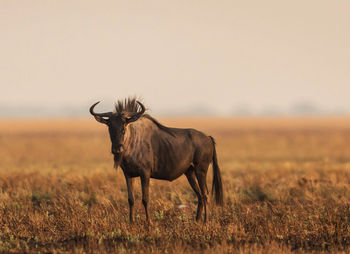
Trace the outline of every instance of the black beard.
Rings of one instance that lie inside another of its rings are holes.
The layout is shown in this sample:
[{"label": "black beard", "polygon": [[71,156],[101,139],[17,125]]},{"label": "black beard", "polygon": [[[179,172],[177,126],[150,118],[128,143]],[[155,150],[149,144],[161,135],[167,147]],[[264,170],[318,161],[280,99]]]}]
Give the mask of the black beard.
[{"label": "black beard", "polygon": [[114,168],[118,168],[118,165],[119,167],[122,159],[122,154],[114,154]]}]

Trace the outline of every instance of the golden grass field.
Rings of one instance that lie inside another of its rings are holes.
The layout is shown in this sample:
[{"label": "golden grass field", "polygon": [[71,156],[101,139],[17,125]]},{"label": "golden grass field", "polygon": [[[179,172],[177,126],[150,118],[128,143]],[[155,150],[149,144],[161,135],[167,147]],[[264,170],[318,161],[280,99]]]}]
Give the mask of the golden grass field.
[{"label": "golden grass field", "polygon": [[[205,224],[195,222],[196,198],[184,175],[173,182],[151,180],[150,199],[150,213],[153,225],[147,226],[141,201],[139,180],[136,185],[135,224],[128,223],[128,205],[125,179],[120,169],[114,170],[107,128],[93,120],[0,120],[0,253],[42,252],[73,253],[175,253],[257,253],[332,252],[347,253],[350,249],[350,118],[273,118],[249,119],[194,118],[190,119],[159,119],[166,125],[177,127],[191,127],[196,128],[216,138],[219,163],[223,180],[225,206],[221,208],[209,203],[209,222]],[[212,171],[210,167],[208,181],[210,188]]]}]

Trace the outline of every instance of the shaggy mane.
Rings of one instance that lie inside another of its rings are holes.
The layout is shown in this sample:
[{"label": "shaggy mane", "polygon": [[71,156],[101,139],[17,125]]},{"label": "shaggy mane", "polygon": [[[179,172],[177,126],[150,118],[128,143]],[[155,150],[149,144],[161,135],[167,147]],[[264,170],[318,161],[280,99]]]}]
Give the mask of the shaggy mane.
[{"label": "shaggy mane", "polygon": [[130,97],[123,100],[118,100],[118,101],[115,105],[115,112],[119,114],[123,113],[125,114],[136,113],[139,111],[140,107],[137,102],[137,98],[135,97]]},{"label": "shaggy mane", "polygon": [[160,123],[155,119],[151,116],[147,114],[143,114],[145,115],[141,116],[150,120],[160,129],[175,137],[175,135],[171,128],[165,126]]},{"label": "shaggy mane", "polygon": [[[119,100],[115,105],[115,112],[119,114],[131,114],[136,113],[140,110],[140,106],[137,102],[137,98],[135,97],[130,97],[123,100]],[[173,136],[175,136],[171,128],[165,126],[160,123],[154,118],[148,114],[144,114],[140,117],[146,118],[153,122],[158,128],[164,131]]]}]

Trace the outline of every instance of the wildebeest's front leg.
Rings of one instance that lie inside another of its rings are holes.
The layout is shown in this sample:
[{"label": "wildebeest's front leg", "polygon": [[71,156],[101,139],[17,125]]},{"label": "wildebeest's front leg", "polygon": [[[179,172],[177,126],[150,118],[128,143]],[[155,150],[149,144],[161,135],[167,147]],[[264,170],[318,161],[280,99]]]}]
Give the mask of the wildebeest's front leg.
[{"label": "wildebeest's front leg", "polygon": [[133,209],[134,203],[133,186],[133,178],[131,178],[125,175],[126,181],[128,192],[129,211],[130,211],[129,217],[131,224],[133,221]]},{"label": "wildebeest's front leg", "polygon": [[150,177],[148,175],[145,175],[141,176],[142,194],[142,202],[144,206],[146,215],[147,222],[150,223],[151,223],[151,221],[148,213],[148,209],[149,193],[149,189]]}]

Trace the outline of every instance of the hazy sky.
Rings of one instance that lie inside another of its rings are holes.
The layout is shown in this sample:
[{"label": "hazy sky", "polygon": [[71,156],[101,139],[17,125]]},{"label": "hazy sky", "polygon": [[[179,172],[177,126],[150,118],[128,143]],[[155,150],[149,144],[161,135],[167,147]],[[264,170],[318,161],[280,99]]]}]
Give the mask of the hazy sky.
[{"label": "hazy sky", "polygon": [[0,0],[0,104],[9,106],[36,105],[44,107],[71,105],[75,106],[88,105],[97,100],[103,100],[105,108],[112,107],[111,102],[115,99],[131,95],[143,96],[145,102],[155,113],[202,105],[227,114],[236,107],[247,106],[254,110],[262,110],[267,108],[286,109],[299,102],[309,101],[326,110],[343,109],[350,110],[350,0],[313,0],[273,1],[262,0],[226,1],[89,1],[85,0],[29,1]]}]

